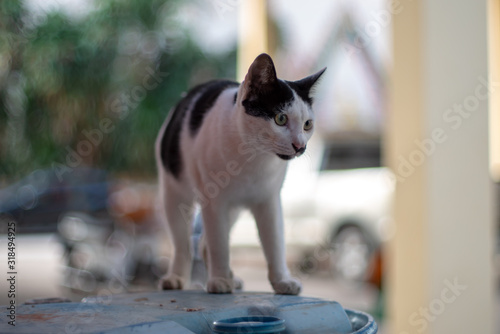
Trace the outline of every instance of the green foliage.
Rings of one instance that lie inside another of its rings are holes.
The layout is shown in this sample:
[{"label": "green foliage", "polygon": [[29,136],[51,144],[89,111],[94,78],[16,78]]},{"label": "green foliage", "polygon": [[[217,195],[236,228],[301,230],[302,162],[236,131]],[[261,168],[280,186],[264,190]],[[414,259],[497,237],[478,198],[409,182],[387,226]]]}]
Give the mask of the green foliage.
[{"label": "green foliage", "polygon": [[[235,52],[217,56],[204,54],[191,38],[176,16],[181,2],[176,0],[103,0],[83,19],[71,20],[62,13],[53,12],[37,22],[19,1],[2,0],[0,4],[0,179],[22,177],[34,169],[83,164],[106,169],[118,173],[126,173],[149,178],[155,175],[154,142],[157,133],[170,108],[177,102],[182,92],[194,84],[216,77],[234,78]],[[77,152],[81,161],[71,161],[71,152]]]}]

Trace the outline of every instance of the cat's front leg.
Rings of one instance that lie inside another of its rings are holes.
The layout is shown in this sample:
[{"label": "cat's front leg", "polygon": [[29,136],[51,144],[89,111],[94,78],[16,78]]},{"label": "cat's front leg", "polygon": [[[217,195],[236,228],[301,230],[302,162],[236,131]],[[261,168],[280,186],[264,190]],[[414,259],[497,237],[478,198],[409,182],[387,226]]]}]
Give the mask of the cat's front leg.
[{"label": "cat's front leg", "polygon": [[262,245],[268,265],[268,274],[269,280],[274,290],[278,294],[298,295],[301,290],[301,283],[296,279],[291,276],[286,264],[284,230],[280,195],[275,195],[270,198],[253,207],[252,212],[255,218],[257,224]]},{"label": "cat's front leg", "polygon": [[207,292],[212,293],[232,293],[235,287],[232,273],[229,266],[229,238],[230,222],[227,208],[221,208],[212,203],[203,208],[203,213],[204,228],[207,246],[208,258],[208,270]]}]

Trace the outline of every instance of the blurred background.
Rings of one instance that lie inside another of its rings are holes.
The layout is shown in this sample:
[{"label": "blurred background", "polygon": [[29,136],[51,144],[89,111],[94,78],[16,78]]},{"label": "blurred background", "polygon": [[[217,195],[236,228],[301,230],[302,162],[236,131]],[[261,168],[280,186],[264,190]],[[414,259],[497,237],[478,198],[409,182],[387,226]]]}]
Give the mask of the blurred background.
[{"label": "blurred background", "polygon": [[[390,1],[304,1],[166,0],[50,0],[0,1],[0,234],[0,244],[6,250],[6,223],[15,220],[17,230],[18,304],[30,299],[57,296],[76,301],[87,295],[119,293],[155,289],[157,281],[167,270],[171,251],[169,239],[156,205],[156,167],[153,148],[156,135],[169,110],[190,87],[217,77],[241,81],[251,61],[262,51],[272,54],[280,79],[297,80],[325,66],[329,67],[316,90],[315,108],[319,125],[304,157],[292,162],[282,194],[285,218],[289,266],[304,284],[303,295],[338,300],[343,306],[368,311],[378,319],[382,333],[390,333],[386,306],[387,246],[400,230],[392,212],[397,185],[405,184],[404,162],[389,170],[383,147],[391,136],[387,131],[393,47],[393,20],[404,8]],[[232,232],[232,267],[245,282],[245,290],[272,291],[266,277],[266,267],[252,218],[243,214]],[[490,268],[497,268],[496,252],[491,254]],[[412,333],[421,331],[418,314]],[[498,312],[498,290],[495,286],[495,308]],[[490,229],[490,238],[497,240],[496,229]],[[410,158],[407,169],[419,167]],[[0,304],[8,303],[7,295],[1,294]],[[498,205],[494,206],[496,227],[498,223]],[[493,196],[498,204],[498,185]]]}]

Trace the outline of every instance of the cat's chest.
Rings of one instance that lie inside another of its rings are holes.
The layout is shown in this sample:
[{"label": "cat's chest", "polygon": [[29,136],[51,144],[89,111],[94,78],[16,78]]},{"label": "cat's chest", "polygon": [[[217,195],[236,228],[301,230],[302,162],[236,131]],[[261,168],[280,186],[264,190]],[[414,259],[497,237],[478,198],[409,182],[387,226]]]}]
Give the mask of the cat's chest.
[{"label": "cat's chest", "polygon": [[[233,180],[233,192],[239,195],[240,198],[251,200],[260,198],[279,193],[286,173],[286,165],[277,159],[269,163],[257,161],[246,162],[240,174],[235,176]],[[256,160],[260,158],[257,157]]]},{"label": "cat's chest", "polygon": [[210,188],[214,189],[217,188],[217,198],[212,199],[231,202],[237,205],[246,206],[260,201],[271,196],[279,194],[284,178],[286,171],[286,164],[275,157],[260,153],[255,153],[252,155],[227,155],[223,158],[220,156],[216,158],[204,160],[205,164],[197,165],[201,168],[192,175],[199,175],[196,185],[199,191],[204,192]]}]

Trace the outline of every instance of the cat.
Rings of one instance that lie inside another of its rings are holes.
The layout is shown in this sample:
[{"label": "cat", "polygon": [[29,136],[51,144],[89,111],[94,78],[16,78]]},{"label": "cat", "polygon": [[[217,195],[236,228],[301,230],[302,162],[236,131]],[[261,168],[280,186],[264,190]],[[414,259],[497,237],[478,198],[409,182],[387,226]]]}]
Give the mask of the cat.
[{"label": "cat", "polygon": [[285,81],[277,78],[274,64],[270,56],[264,53],[258,56],[251,65],[242,84],[226,80],[215,80],[196,86],[185,95],[169,114],[159,133],[156,143],[156,154],[161,204],[165,214],[174,248],[173,260],[166,275],[160,280],[160,289],[184,289],[189,282],[193,249],[190,243],[191,224],[197,203],[201,208],[208,269],[208,278],[206,289],[208,293],[230,293],[241,284],[234,277],[229,265],[229,236],[231,227],[241,209],[249,209],[255,218],[268,268],[268,278],[276,294],[298,295],[301,290],[301,283],[291,276],[285,260],[285,247],[280,192],[287,168],[288,161],[303,154],[314,129],[314,116],[311,93],[313,87],[327,68],[298,81]]}]

